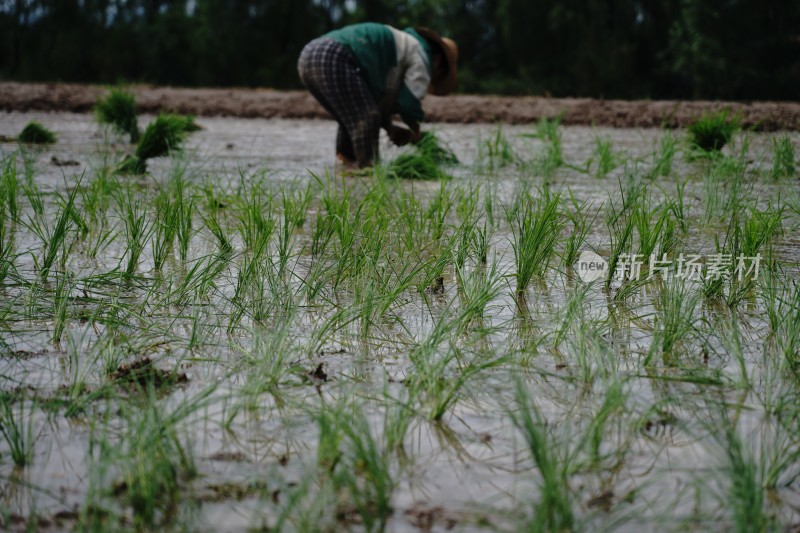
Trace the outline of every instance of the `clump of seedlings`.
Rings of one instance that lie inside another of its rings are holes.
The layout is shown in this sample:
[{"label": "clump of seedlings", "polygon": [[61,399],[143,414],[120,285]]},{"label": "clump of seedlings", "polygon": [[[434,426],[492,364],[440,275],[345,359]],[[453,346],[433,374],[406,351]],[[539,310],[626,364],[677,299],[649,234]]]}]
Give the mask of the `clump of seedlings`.
[{"label": "clump of seedlings", "polygon": [[53,144],[57,142],[57,138],[55,134],[37,121],[30,121],[17,137],[18,142],[30,144]]},{"label": "clump of seedlings", "polygon": [[459,163],[459,160],[450,148],[443,145],[434,133],[427,131],[422,133],[420,139],[416,145],[417,151],[422,155],[426,156],[434,162],[441,165],[454,165]]},{"label": "clump of seedlings", "polygon": [[400,179],[423,180],[436,180],[449,179],[450,176],[441,169],[435,160],[426,154],[422,153],[410,153],[400,155],[391,162],[387,170],[387,175],[394,178]]},{"label": "clump of seedlings", "polygon": [[598,135],[595,139],[596,147],[594,161],[596,162],[595,171],[595,176],[599,178],[603,178],[617,167],[620,163],[621,159],[619,155],[614,153],[611,141]]},{"label": "clump of seedlings", "polygon": [[717,152],[730,142],[734,134],[741,128],[741,117],[738,115],[731,115],[729,111],[724,110],[713,114],[705,113],[695,122],[688,127],[690,144],[694,147],[704,152]]},{"label": "clump of seedlings", "polygon": [[489,165],[493,168],[498,168],[509,165],[515,162],[517,158],[509,142],[499,126],[494,135],[483,143],[484,155],[489,159]]},{"label": "clump of seedlings", "polygon": [[784,135],[779,138],[773,138],[772,142],[773,154],[773,164],[771,173],[772,179],[789,178],[795,176],[795,157],[793,147],[790,139],[788,135]]},{"label": "clump of seedlings", "polygon": [[121,163],[119,170],[124,173],[143,174],[147,169],[147,160],[168,155],[172,151],[177,150],[187,137],[189,133],[198,129],[193,117],[168,114],[161,114],[151,123],[147,127],[142,135],[136,150],[135,156],[128,157]]},{"label": "clump of seedlings", "polygon": [[387,169],[387,175],[392,178],[418,180],[441,180],[451,178],[448,174],[441,170],[440,166],[458,164],[458,159],[450,149],[444,146],[432,132],[423,132],[420,139],[416,145],[416,152],[406,153],[399,156],[390,163]]},{"label": "clump of seedlings", "polygon": [[523,297],[530,283],[536,278],[544,275],[548,267],[560,234],[566,223],[565,218],[561,216],[560,207],[560,193],[552,194],[545,191],[537,199],[527,194],[520,202],[520,206],[511,220],[513,235],[512,245],[514,252],[516,268],[517,296]]},{"label": "clump of seedlings", "polygon": [[137,143],[140,137],[140,133],[138,125],[135,98],[133,94],[123,89],[112,88],[106,97],[99,100],[95,106],[95,111],[97,118],[100,123],[109,125],[120,134],[126,134],[130,136],[130,141],[132,144]]}]

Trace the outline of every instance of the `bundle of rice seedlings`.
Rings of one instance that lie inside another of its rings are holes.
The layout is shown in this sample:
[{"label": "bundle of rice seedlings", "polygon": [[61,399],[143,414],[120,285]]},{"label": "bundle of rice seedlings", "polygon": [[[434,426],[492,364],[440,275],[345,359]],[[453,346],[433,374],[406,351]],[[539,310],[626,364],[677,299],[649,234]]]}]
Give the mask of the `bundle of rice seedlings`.
[{"label": "bundle of rice seedlings", "polygon": [[203,128],[196,123],[194,115],[186,115],[181,117],[185,122],[184,126],[184,130],[189,133],[201,130]]},{"label": "bundle of rice seedlings", "polygon": [[141,138],[136,151],[136,156],[144,160],[167,155],[172,150],[178,149],[189,133],[187,128],[194,122],[183,116],[168,114],[160,114],[153,122],[148,125]]},{"label": "bundle of rice seedlings", "polygon": [[112,88],[104,99],[99,100],[95,106],[95,112],[100,123],[111,125],[117,132],[130,135],[130,142],[134,143],[138,142],[140,135],[137,119],[135,98],[132,94],[122,89],[116,89]]},{"label": "bundle of rice seedlings", "polygon": [[57,139],[55,134],[37,121],[31,121],[24,128],[17,138],[18,142],[36,144],[51,144],[55,143]]},{"label": "bundle of rice seedlings", "polygon": [[451,177],[441,170],[436,162],[430,157],[426,155],[418,153],[401,154],[391,162],[387,170],[387,175],[399,179],[432,180],[448,179]]},{"label": "bundle of rice seedlings", "polygon": [[434,162],[438,164],[449,165],[454,165],[459,163],[459,161],[454,153],[447,147],[442,145],[433,132],[422,132],[421,137],[416,146],[419,153],[429,158]]},{"label": "bundle of rice seedlings", "polygon": [[119,172],[141,174],[146,171],[146,161],[151,158],[166,156],[173,150],[179,149],[182,143],[191,131],[198,129],[194,121],[193,117],[168,114],[161,114],[151,123],[147,127],[141,137],[134,157],[127,157],[118,168]]},{"label": "bundle of rice seedlings", "polygon": [[147,171],[146,161],[136,156],[128,155],[123,160],[117,167],[117,172],[124,174],[143,174]]},{"label": "bundle of rice seedlings", "polygon": [[740,129],[741,119],[739,115],[731,115],[727,109],[723,111],[711,114],[705,113],[693,124],[688,127],[692,146],[706,152],[719,151],[731,140],[735,132]]}]

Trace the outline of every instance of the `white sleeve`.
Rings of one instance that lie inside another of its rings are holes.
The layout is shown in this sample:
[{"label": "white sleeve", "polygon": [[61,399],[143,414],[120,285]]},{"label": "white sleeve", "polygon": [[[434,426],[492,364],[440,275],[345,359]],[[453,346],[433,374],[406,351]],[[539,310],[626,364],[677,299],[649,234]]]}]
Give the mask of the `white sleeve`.
[{"label": "white sleeve", "polygon": [[409,33],[387,26],[391,29],[395,42],[397,54],[397,71],[394,76],[403,78],[395,80],[398,85],[401,81],[416,99],[421,100],[426,94],[431,81],[431,67],[428,57],[419,41]]},{"label": "white sleeve", "polygon": [[414,43],[417,45],[408,58],[408,62],[404,78],[404,83],[409,90],[417,99],[421,100],[426,94],[431,81],[431,78],[424,51],[419,43]]}]

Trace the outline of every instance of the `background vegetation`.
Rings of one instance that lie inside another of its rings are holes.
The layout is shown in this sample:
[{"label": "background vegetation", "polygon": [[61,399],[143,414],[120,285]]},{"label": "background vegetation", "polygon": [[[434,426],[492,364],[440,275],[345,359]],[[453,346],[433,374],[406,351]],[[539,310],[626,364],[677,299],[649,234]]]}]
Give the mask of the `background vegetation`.
[{"label": "background vegetation", "polygon": [[0,75],[1,79],[111,83],[122,81],[193,86],[261,86],[299,88],[295,61],[304,43],[326,31],[355,21],[381,21],[398,26],[425,24],[457,39],[461,50],[461,92],[643,98],[796,99],[800,77],[800,2],[783,0],[766,3],[749,0],[418,0],[403,2],[375,0],[1,0],[0,9]]}]

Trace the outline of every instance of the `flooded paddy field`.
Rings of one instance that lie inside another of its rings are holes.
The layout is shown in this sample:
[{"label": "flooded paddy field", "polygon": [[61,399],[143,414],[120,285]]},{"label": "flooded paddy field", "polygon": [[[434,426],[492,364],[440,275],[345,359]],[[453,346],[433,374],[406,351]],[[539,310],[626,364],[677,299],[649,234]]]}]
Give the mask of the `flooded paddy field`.
[{"label": "flooded paddy field", "polygon": [[[433,124],[429,126],[459,159],[443,181],[397,180],[382,166],[363,176],[342,176],[333,165],[335,124],[328,121],[203,118],[181,152],[149,162],[147,175],[120,175],[114,169],[133,148],[85,114],[11,113],[1,116],[0,135],[13,138],[32,119],[56,132],[58,143],[45,147],[0,143],[0,530],[367,531],[796,530],[800,525],[800,238],[799,133],[739,133],[720,153],[704,154],[688,147],[684,130],[590,128],[546,122],[523,126]],[[406,152],[380,141],[386,162]]]}]

